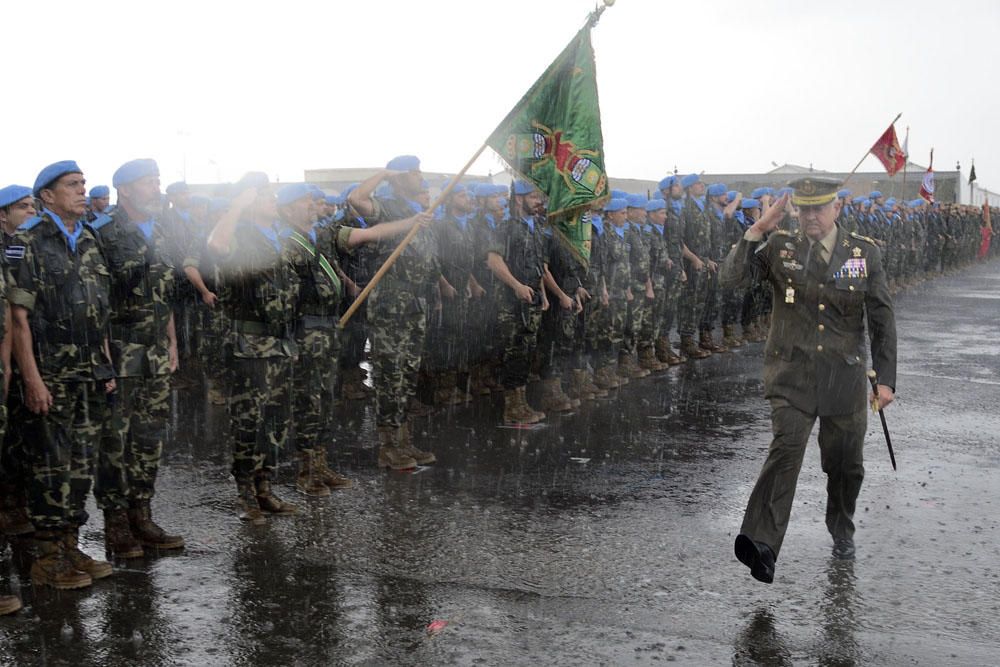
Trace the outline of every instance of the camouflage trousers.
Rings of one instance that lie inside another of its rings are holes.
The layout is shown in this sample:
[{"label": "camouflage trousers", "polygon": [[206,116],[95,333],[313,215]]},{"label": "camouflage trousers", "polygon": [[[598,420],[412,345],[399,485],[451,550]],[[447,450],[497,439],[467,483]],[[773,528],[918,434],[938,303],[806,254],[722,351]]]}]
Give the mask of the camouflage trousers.
[{"label": "camouflage trousers", "polygon": [[543,312],[540,304],[530,304],[517,300],[511,295],[503,295],[498,304],[498,332],[504,345],[501,383],[505,389],[512,389],[526,385],[533,357],[537,344],[537,339]]},{"label": "camouflage trousers", "polygon": [[230,320],[223,309],[218,304],[214,309],[203,304],[199,306],[201,328],[200,337],[200,345],[198,349],[199,358],[202,362],[206,378],[216,381],[227,387],[230,381],[227,375],[227,367],[226,360],[231,353],[226,347],[230,337]]},{"label": "camouflage trousers", "polygon": [[652,336],[653,341],[662,336],[668,337],[674,324],[681,294],[685,283],[680,281],[680,270],[670,274],[654,279],[654,289],[656,296],[654,300],[651,316]]},{"label": "camouflage trousers", "polygon": [[708,296],[709,276],[707,269],[700,271],[694,271],[688,264],[687,273],[687,280],[683,289],[679,306],[679,333],[683,336],[693,336],[698,333],[699,325],[702,320]]},{"label": "camouflage trousers", "polygon": [[147,377],[125,377],[117,379],[117,391],[112,397],[110,418],[102,430],[97,458],[94,494],[100,509],[128,509],[131,500],[148,500],[153,496],[170,414],[170,375],[156,375]]},{"label": "camouflage trousers", "polygon": [[488,291],[486,294],[477,299],[469,299],[468,304],[467,320],[468,324],[468,357],[470,365],[490,361],[498,357],[503,349],[496,339],[497,325],[497,311],[496,296]]},{"label": "camouflage trousers", "polygon": [[607,365],[617,362],[619,353],[622,347],[627,315],[627,302],[622,289],[617,294],[612,294],[607,306],[598,306],[595,310],[591,319],[593,326],[591,337],[592,345],[594,352],[594,360],[597,366]]},{"label": "camouflage trousers", "polygon": [[557,301],[550,301],[550,307],[542,315],[536,348],[539,361],[539,374],[541,378],[561,377],[570,365],[576,365],[578,353],[578,339],[582,338],[582,317],[572,309],[567,310],[561,307]]},{"label": "camouflage trousers", "polygon": [[[364,348],[369,336],[368,307],[366,302],[357,310],[339,334],[339,367],[341,371],[349,371],[357,368],[364,358]],[[341,311],[345,311],[350,305],[350,300],[346,300]]]},{"label": "camouflage trousers", "polygon": [[447,371],[467,372],[471,342],[469,316],[469,301],[461,294],[452,299],[442,301],[440,308],[433,310],[429,318],[424,357],[424,364],[427,369],[434,372]]},{"label": "camouflage trousers", "polygon": [[330,426],[332,414],[333,389],[336,379],[338,350],[337,333],[335,328],[314,328],[301,330],[296,337],[299,356],[293,363],[291,381],[296,451],[309,450],[322,445],[320,441],[322,433]]},{"label": "camouflage trousers", "polygon": [[716,322],[719,320],[722,303],[722,297],[719,285],[717,272],[706,272],[705,280],[707,284],[706,287],[706,293],[703,312],[698,327],[700,331],[712,331],[715,327]]},{"label": "camouflage trousers", "polygon": [[289,428],[291,400],[289,382],[291,375],[292,358],[285,356],[262,357],[238,357],[230,359],[230,371],[232,378],[232,394],[229,404],[229,410],[233,440],[233,455],[232,474],[238,484],[251,483],[257,471],[276,467],[286,442]]},{"label": "camouflage trousers", "polygon": [[632,286],[633,300],[627,303],[627,311],[626,322],[621,349],[621,353],[634,354],[638,348],[643,331],[648,329],[650,321],[652,305],[651,301],[645,297],[645,283],[634,283]]},{"label": "camouflage trousers", "polygon": [[2,404],[0,408],[0,510],[12,509],[26,506],[25,488],[26,482],[24,457],[19,429],[7,420],[8,410],[13,410],[14,403],[9,409],[7,404]]},{"label": "camouflage trousers", "polygon": [[407,404],[411,398],[416,396],[417,382],[426,335],[426,304],[424,299],[402,291],[398,293],[384,291],[382,286],[374,292],[369,304],[369,321],[372,340],[372,360],[376,406],[376,426],[399,427],[405,423]]},{"label": "camouflage trousers", "polygon": [[720,289],[721,309],[720,319],[723,326],[731,326],[740,322],[746,289],[742,288]]},{"label": "camouflage trousers", "polygon": [[108,397],[97,382],[79,382],[61,383],[51,382],[47,385],[54,401],[47,415],[36,415],[20,405],[16,416],[25,443],[32,443],[23,449],[28,472],[27,485],[28,507],[32,522],[37,530],[56,530],[85,524],[89,516],[84,507],[93,482],[95,457],[103,428],[110,416]]}]

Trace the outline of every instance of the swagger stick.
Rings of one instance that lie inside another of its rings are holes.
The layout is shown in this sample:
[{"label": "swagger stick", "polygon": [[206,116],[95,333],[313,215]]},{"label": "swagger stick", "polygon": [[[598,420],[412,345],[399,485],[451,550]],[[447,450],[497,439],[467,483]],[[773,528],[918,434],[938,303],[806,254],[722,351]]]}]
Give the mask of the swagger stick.
[{"label": "swagger stick", "polygon": [[893,470],[896,471],[897,467],[885,416],[882,408],[878,408],[878,402],[877,375],[874,370],[868,370],[867,375],[875,395],[872,401],[872,405],[873,411],[877,411],[880,417],[883,430],[886,441]]}]

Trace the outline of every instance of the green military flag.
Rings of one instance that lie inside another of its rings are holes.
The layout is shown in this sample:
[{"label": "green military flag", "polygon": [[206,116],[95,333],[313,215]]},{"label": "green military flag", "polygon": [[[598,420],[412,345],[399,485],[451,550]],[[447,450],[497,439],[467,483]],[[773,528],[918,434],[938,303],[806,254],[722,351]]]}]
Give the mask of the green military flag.
[{"label": "green military flag", "polygon": [[486,143],[516,172],[536,185],[548,198],[548,218],[555,233],[585,266],[589,263],[591,226],[581,218],[593,201],[606,196],[607,188],[594,53],[591,40],[591,30],[604,7],[591,18],[491,134]]}]

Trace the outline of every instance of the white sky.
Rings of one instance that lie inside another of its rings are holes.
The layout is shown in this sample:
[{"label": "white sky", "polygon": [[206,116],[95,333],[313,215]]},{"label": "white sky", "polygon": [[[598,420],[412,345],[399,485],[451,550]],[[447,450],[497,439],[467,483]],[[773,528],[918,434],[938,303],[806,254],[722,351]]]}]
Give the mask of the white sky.
[{"label": "white sky", "polygon": [[[255,168],[283,181],[300,181],[306,168],[380,166],[397,153],[417,153],[428,171],[456,172],[583,23],[595,0],[378,0],[310,2],[295,0],[46,1],[4,2],[0,55],[6,84],[0,164],[0,186],[13,182],[30,185],[42,166],[60,159],[77,159],[91,184],[108,183],[116,166],[138,156],[158,160],[164,185],[185,175],[191,183],[232,180]],[[911,158],[924,164],[933,145],[937,169],[951,170],[959,160],[965,174],[974,156],[980,185],[1000,191],[998,68],[1000,1],[846,0],[830,4],[790,0],[687,2],[671,0],[617,0],[594,32],[607,166],[612,176],[657,179],[671,171],[760,172],[785,162],[849,171],[897,113],[900,141],[909,125]],[[495,157],[482,157],[473,172],[497,170]],[[861,170],[880,168],[870,156]]]}]

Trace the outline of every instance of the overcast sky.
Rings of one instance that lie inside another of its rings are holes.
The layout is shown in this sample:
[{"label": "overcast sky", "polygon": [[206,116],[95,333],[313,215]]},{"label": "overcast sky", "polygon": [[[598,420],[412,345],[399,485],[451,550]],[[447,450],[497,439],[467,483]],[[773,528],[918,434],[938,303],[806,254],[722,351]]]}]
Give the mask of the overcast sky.
[{"label": "overcast sky", "polygon": [[[129,158],[152,157],[159,162],[164,185],[185,175],[191,183],[235,179],[248,169],[262,170],[283,181],[300,181],[308,168],[379,166],[395,154],[417,153],[428,171],[456,172],[583,23],[595,0],[391,0],[344,2],[181,0],[49,2],[5,2],[0,48],[6,83],[0,183],[31,184],[41,167],[58,159],[77,159],[91,184],[110,183],[112,171]],[[909,125],[911,159],[924,164],[934,146],[936,169],[967,169],[974,156],[980,185],[1000,191],[999,74],[1000,3],[988,1],[854,1],[816,3],[793,0],[686,2],[659,0],[617,0],[594,32],[607,168],[612,176],[657,179],[671,171],[760,172],[785,162],[848,171],[899,111],[899,140]],[[473,172],[498,170],[493,156],[481,158]],[[861,170],[879,168],[870,156]]]}]

